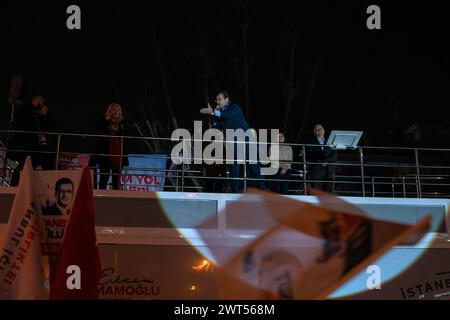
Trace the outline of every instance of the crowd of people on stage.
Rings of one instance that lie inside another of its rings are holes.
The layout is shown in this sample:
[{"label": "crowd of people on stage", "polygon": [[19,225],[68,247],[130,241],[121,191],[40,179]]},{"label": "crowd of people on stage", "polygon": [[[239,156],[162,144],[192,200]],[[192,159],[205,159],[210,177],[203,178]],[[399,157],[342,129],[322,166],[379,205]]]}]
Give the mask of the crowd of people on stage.
[{"label": "crowd of people on stage", "polygon": [[[26,155],[31,155],[34,169],[50,170],[55,168],[53,152],[49,146],[47,132],[56,131],[56,122],[49,113],[49,109],[43,96],[35,95],[31,100],[30,104],[23,105],[17,113],[14,130],[36,132],[32,134],[25,134],[15,133],[8,147],[14,151],[9,152],[8,157],[17,161],[19,165],[12,178],[11,185],[17,185],[19,172],[25,161]],[[130,134],[124,122],[121,106],[117,103],[113,103],[108,106],[104,115],[96,122],[95,133],[98,135],[94,154],[90,159],[90,166],[97,167],[100,173],[99,181],[94,181],[102,189],[106,189],[108,181],[111,177],[113,189],[120,189],[120,174],[123,166],[127,165],[127,157],[122,157],[123,151],[123,140],[119,136],[126,136]],[[311,187],[322,189],[330,192],[334,191],[335,168],[333,164],[337,159],[336,150],[326,145],[325,129],[320,123],[313,127],[313,133],[307,144],[305,157],[308,163],[307,176]],[[277,137],[279,145],[278,159],[279,167],[275,175],[269,177],[261,175],[261,167],[259,163],[251,163],[247,160],[245,167],[246,187],[252,187],[288,195],[289,185],[293,171],[294,153],[292,147],[286,143],[286,136],[281,131]],[[241,129],[245,131],[250,128],[239,105],[232,101],[227,91],[219,91],[216,96],[216,108],[209,106],[200,109],[200,114],[208,115],[211,127],[224,131],[228,129]],[[244,186],[243,178],[244,165],[236,163],[228,165],[229,184],[233,193],[243,192]],[[269,150],[269,155],[274,154],[272,145]],[[234,148],[234,156],[237,160],[237,148]],[[249,155],[247,143],[245,155]],[[24,152],[19,150],[26,150],[31,152]],[[303,153],[298,154],[303,158]]]},{"label": "crowd of people on stage", "polygon": [[[314,146],[306,147],[306,158],[309,163],[309,178],[313,180],[312,187],[323,189],[329,192],[333,192],[335,176],[335,166],[331,164],[337,160],[337,155],[336,150],[326,145],[325,130],[322,125],[318,124],[314,126],[313,136],[307,143]],[[208,103],[207,107],[200,109],[200,113],[213,117],[212,123],[212,127],[221,130],[231,129],[235,130],[240,129],[246,131],[249,126],[239,105],[231,101],[230,96],[227,91],[219,91],[216,96],[216,100],[217,106],[213,109]],[[271,178],[272,190],[284,194],[288,194],[288,186],[292,170],[293,154],[292,146],[285,144],[286,138],[283,132],[278,135],[279,149],[279,168],[277,173]],[[230,165],[229,173],[231,178],[231,192],[237,193],[242,191],[242,181],[237,179],[242,177],[243,166],[236,163]],[[262,189],[266,189],[266,184],[261,175],[259,164],[252,164],[248,163],[246,172],[248,177],[255,179],[250,186]],[[234,148],[235,156],[237,148]],[[249,151],[244,153],[248,155]]]}]

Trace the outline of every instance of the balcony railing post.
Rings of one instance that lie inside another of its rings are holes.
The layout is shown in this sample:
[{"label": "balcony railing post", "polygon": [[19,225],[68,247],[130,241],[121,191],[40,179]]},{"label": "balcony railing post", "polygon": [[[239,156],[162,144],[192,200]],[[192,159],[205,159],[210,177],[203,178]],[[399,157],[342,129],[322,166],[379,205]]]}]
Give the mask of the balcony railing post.
[{"label": "balcony railing post", "polygon": [[306,149],[305,145],[302,145],[302,149],[303,167],[303,177],[304,191],[304,195],[307,195],[307,171],[306,154]]},{"label": "balcony railing post", "polygon": [[404,198],[406,198],[406,189],[405,180],[405,176],[402,176],[402,180],[403,194]]},{"label": "balcony railing post", "polygon": [[363,197],[365,197],[365,184],[364,167],[364,158],[363,151],[362,147],[359,147],[360,166],[361,171],[361,175],[362,193]]},{"label": "balcony railing post", "polygon": [[176,176],[176,192],[178,192],[179,184],[179,172],[177,171],[180,171],[175,168]]},{"label": "balcony railing post", "polygon": [[371,178],[372,182],[372,197],[375,197],[375,178],[373,177]]},{"label": "balcony railing post", "polygon": [[418,198],[419,196],[419,192],[420,194],[419,188],[418,177],[419,176],[415,175],[415,180],[416,190],[416,194]]},{"label": "balcony railing post", "polygon": [[120,185],[116,186],[120,191],[121,182],[122,178],[122,174],[123,156],[123,147],[124,139],[122,135],[120,138],[120,151],[119,166],[118,179],[118,184]]},{"label": "balcony railing post", "polygon": [[57,136],[56,154],[55,165],[55,170],[58,170],[60,154],[60,146],[61,138],[61,134],[58,133]]},{"label": "balcony railing post", "polygon": [[181,177],[181,192],[184,192],[184,165],[185,165],[183,161],[182,163],[182,165],[181,170],[182,168]]},{"label": "balcony railing post", "polygon": [[420,171],[419,158],[418,154],[418,150],[416,149],[414,149],[415,158],[416,170],[417,178],[417,182],[418,198],[420,198],[422,197],[421,190],[421,186]]},{"label": "balcony railing post", "polygon": [[[127,190],[127,179],[125,178],[123,181],[123,190]],[[123,176],[125,177],[129,176],[128,175],[128,172],[125,168],[124,172],[123,170],[120,172],[123,172]]]},{"label": "balcony railing post", "polygon": [[243,171],[244,175],[243,186],[243,191],[246,192],[247,190],[247,169],[246,152],[246,144],[244,144],[243,152],[244,154],[244,166]]}]

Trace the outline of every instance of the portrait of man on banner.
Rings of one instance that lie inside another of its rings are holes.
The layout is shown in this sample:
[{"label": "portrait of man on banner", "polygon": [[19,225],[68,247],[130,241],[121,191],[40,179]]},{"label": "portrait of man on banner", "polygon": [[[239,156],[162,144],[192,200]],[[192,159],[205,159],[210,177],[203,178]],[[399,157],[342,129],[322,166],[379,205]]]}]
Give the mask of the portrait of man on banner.
[{"label": "portrait of man on banner", "polygon": [[44,229],[45,231],[45,239],[42,245],[42,255],[58,255],[60,249],[60,245],[63,239],[68,220],[75,200],[76,194],[80,181],[82,171],[78,170],[56,170],[54,171],[36,171],[35,174],[39,175],[47,189],[39,195],[39,205],[42,211]]},{"label": "portrait of man on banner", "polygon": [[67,178],[68,177],[63,177],[58,180],[55,185],[55,197],[56,201],[51,205],[43,209],[43,216],[59,216],[64,215],[68,216],[70,212],[74,196],[74,184],[71,179]]}]

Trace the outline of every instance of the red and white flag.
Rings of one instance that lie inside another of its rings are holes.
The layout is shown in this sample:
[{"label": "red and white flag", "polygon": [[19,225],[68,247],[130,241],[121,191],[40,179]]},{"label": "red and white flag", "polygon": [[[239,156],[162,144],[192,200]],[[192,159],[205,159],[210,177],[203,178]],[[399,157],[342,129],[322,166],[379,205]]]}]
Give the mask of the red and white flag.
[{"label": "red and white flag", "polygon": [[86,166],[83,170],[81,179],[65,232],[55,277],[51,285],[50,294],[50,299],[74,299],[79,300],[94,299],[98,299],[98,293],[97,284],[100,278],[101,272],[101,265],[95,230],[95,214],[93,200],[92,180],[89,170]]},{"label": "red and white flag", "polygon": [[42,226],[41,211],[37,203],[39,203],[37,198],[40,193],[35,191],[38,189],[44,190],[42,182],[39,176],[35,175],[32,166],[30,158],[27,158],[21,174],[19,185],[12,207],[9,218],[7,229],[0,243],[0,299],[38,299],[43,292],[45,292],[44,285],[43,269],[40,244],[42,237]]}]

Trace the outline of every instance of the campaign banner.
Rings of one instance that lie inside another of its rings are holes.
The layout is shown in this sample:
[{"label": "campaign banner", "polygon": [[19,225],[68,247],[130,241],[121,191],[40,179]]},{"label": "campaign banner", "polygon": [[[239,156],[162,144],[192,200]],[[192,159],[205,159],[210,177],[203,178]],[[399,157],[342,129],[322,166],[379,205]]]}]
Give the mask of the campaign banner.
[{"label": "campaign banner", "polygon": [[49,256],[58,255],[61,243],[64,237],[64,233],[80,181],[82,171],[78,170],[57,170],[53,171],[35,171],[35,174],[38,175],[45,185],[46,189],[38,195],[39,201],[38,205],[42,210],[45,239],[41,245],[42,255]]},{"label": "campaign banner", "polygon": [[78,170],[83,168],[84,167],[89,165],[90,156],[89,154],[69,153],[61,153],[58,162],[58,166],[60,170]]},{"label": "campaign banner", "polygon": [[[51,285],[49,298],[52,300],[60,300],[65,299],[75,300],[98,299],[98,295],[97,284],[99,280],[101,272],[101,265],[97,243],[95,227],[95,212],[93,198],[93,192],[91,176],[89,170],[86,166],[82,171],[81,177],[74,201],[70,211],[70,216],[64,233],[64,237],[61,247],[61,252],[58,258],[54,275]],[[69,276],[67,271],[74,267],[81,273],[75,283],[69,285],[69,281],[74,280]],[[73,290],[75,285],[77,290]]]},{"label": "campaign banner", "polygon": [[34,171],[29,156],[20,177],[19,190],[14,201],[11,211],[4,245],[0,247],[1,251],[8,254],[6,261],[20,261],[20,264],[8,265],[0,265],[0,282],[6,286],[0,290],[2,299],[40,299],[45,298],[55,273],[57,263],[73,203],[80,183],[82,171],[69,170],[59,171]]},{"label": "campaign banner", "polygon": [[[58,268],[64,248],[64,243],[71,250],[78,249],[75,245],[82,245],[84,252],[84,256],[87,257],[88,248],[83,241],[87,240],[88,227],[87,222],[83,223],[83,238],[73,244],[73,239],[70,241],[73,245],[67,245],[67,233],[75,212],[76,201],[78,201],[78,214],[83,215],[82,219],[89,212],[82,206],[88,206],[88,200],[83,197],[77,200],[78,194],[82,191],[80,186],[82,179],[83,170],[57,170],[53,171],[35,171],[34,174],[42,184],[41,188],[36,188],[36,205],[42,213],[42,227],[43,236],[41,240],[41,251],[42,263],[44,272],[45,286],[52,296],[50,285],[53,287],[55,280],[61,272]],[[55,292],[54,297],[66,296],[63,290],[58,286],[57,295]],[[92,179],[89,174],[86,179]],[[90,297],[93,295],[89,294],[85,297]],[[84,295],[85,291],[79,293]],[[94,266],[94,260],[92,260],[93,266]]]},{"label": "campaign banner", "polygon": [[129,166],[123,167],[121,181],[124,190],[137,191],[162,191],[164,187],[167,156],[165,155],[156,155],[132,154],[128,156]]}]

